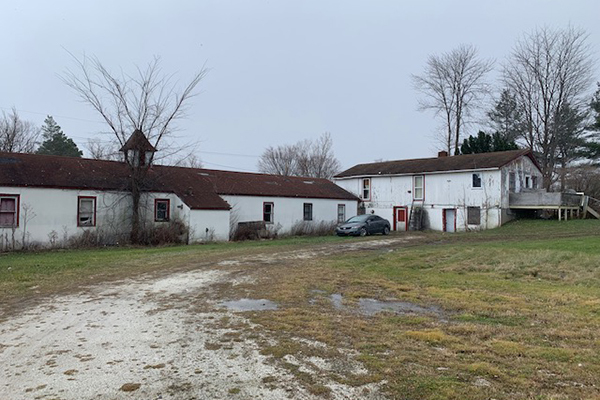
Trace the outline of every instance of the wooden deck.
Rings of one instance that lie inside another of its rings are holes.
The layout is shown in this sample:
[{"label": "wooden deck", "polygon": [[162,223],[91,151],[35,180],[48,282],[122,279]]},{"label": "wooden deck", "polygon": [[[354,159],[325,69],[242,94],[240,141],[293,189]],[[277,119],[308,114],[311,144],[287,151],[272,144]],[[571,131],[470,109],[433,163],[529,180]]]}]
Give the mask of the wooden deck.
[{"label": "wooden deck", "polygon": [[541,190],[534,191],[528,191],[517,193],[509,193],[509,208],[514,209],[570,209],[578,210],[582,207],[584,197],[582,194],[559,192],[548,192]]}]

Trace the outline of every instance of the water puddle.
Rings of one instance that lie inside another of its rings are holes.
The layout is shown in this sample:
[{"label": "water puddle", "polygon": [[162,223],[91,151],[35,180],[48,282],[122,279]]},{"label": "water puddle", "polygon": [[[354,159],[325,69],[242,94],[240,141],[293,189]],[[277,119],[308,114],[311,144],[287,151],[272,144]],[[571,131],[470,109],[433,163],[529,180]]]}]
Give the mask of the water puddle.
[{"label": "water puddle", "polygon": [[[336,310],[346,310],[354,312],[367,316],[373,316],[381,312],[389,312],[397,314],[408,314],[431,315],[439,317],[443,317],[445,313],[444,310],[437,306],[422,306],[411,302],[403,301],[383,301],[370,298],[360,298],[356,307],[343,304],[343,294],[335,293],[327,297]],[[327,293],[321,290],[314,290],[310,292],[315,296],[324,295]],[[312,298],[310,301],[311,304],[316,304],[316,298]]]},{"label": "water puddle", "polygon": [[361,314],[371,316],[384,311],[400,314],[412,313],[417,314],[430,314],[441,315],[443,312],[438,306],[431,306],[425,307],[410,302],[398,301],[380,301],[375,299],[365,298],[361,298],[358,303]]},{"label": "water puddle", "polygon": [[258,311],[277,310],[278,306],[275,302],[265,299],[251,299],[243,298],[243,299],[221,302],[219,305],[228,309],[232,311]]}]

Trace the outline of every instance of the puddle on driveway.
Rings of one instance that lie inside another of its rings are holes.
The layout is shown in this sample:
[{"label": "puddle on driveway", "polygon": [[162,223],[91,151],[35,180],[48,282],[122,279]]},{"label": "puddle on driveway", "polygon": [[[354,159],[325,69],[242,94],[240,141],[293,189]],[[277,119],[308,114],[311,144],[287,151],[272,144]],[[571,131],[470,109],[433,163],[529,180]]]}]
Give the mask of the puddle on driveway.
[{"label": "puddle on driveway", "polygon": [[430,314],[441,315],[443,312],[438,306],[432,306],[424,307],[410,302],[396,301],[380,301],[375,299],[365,298],[361,298],[359,301],[359,308],[362,315],[372,316],[380,312],[386,311],[401,314],[407,313],[424,314]]},{"label": "puddle on driveway", "polygon": [[278,309],[278,305],[274,302],[266,299],[251,299],[243,298],[243,299],[221,302],[219,305],[227,308],[232,311],[261,311],[274,310]]},{"label": "puddle on driveway", "polygon": [[[445,315],[444,310],[437,306],[422,306],[411,302],[401,301],[383,301],[370,298],[362,298],[358,299],[358,308],[349,307],[343,304],[343,294],[335,293],[327,297],[336,310],[350,310],[366,316],[373,316],[381,312],[391,312],[397,314],[418,314],[423,315],[427,314],[442,317]],[[323,295],[326,293],[321,290],[314,290],[310,292],[315,295]],[[310,300],[311,305],[316,303],[316,297]]]}]

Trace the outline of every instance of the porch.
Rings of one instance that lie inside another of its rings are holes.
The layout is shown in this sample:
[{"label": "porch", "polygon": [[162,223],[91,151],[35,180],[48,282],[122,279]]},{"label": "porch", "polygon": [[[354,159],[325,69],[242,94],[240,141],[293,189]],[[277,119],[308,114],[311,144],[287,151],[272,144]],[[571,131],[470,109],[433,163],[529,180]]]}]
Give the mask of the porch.
[{"label": "porch", "polygon": [[531,190],[518,193],[509,193],[509,209],[534,210],[557,210],[559,220],[566,220],[570,218],[579,217],[582,210],[587,209],[587,197],[582,193],[554,192],[547,192],[544,190]]}]

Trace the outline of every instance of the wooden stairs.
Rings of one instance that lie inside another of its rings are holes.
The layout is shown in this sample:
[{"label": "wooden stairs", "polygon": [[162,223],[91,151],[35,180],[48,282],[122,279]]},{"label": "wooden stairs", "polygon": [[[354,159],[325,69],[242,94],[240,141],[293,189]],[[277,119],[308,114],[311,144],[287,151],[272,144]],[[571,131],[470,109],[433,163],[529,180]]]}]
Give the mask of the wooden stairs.
[{"label": "wooden stairs", "polygon": [[[586,218],[587,214],[588,213],[597,219],[600,219],[600,213],[595,210],[600,209],[600,200],[594,198],[590,196],[586,196],[584,197],[582,209],[583,207],[583,218]],[[594,207],[591,206],[590,203],[594,205]]]}]

